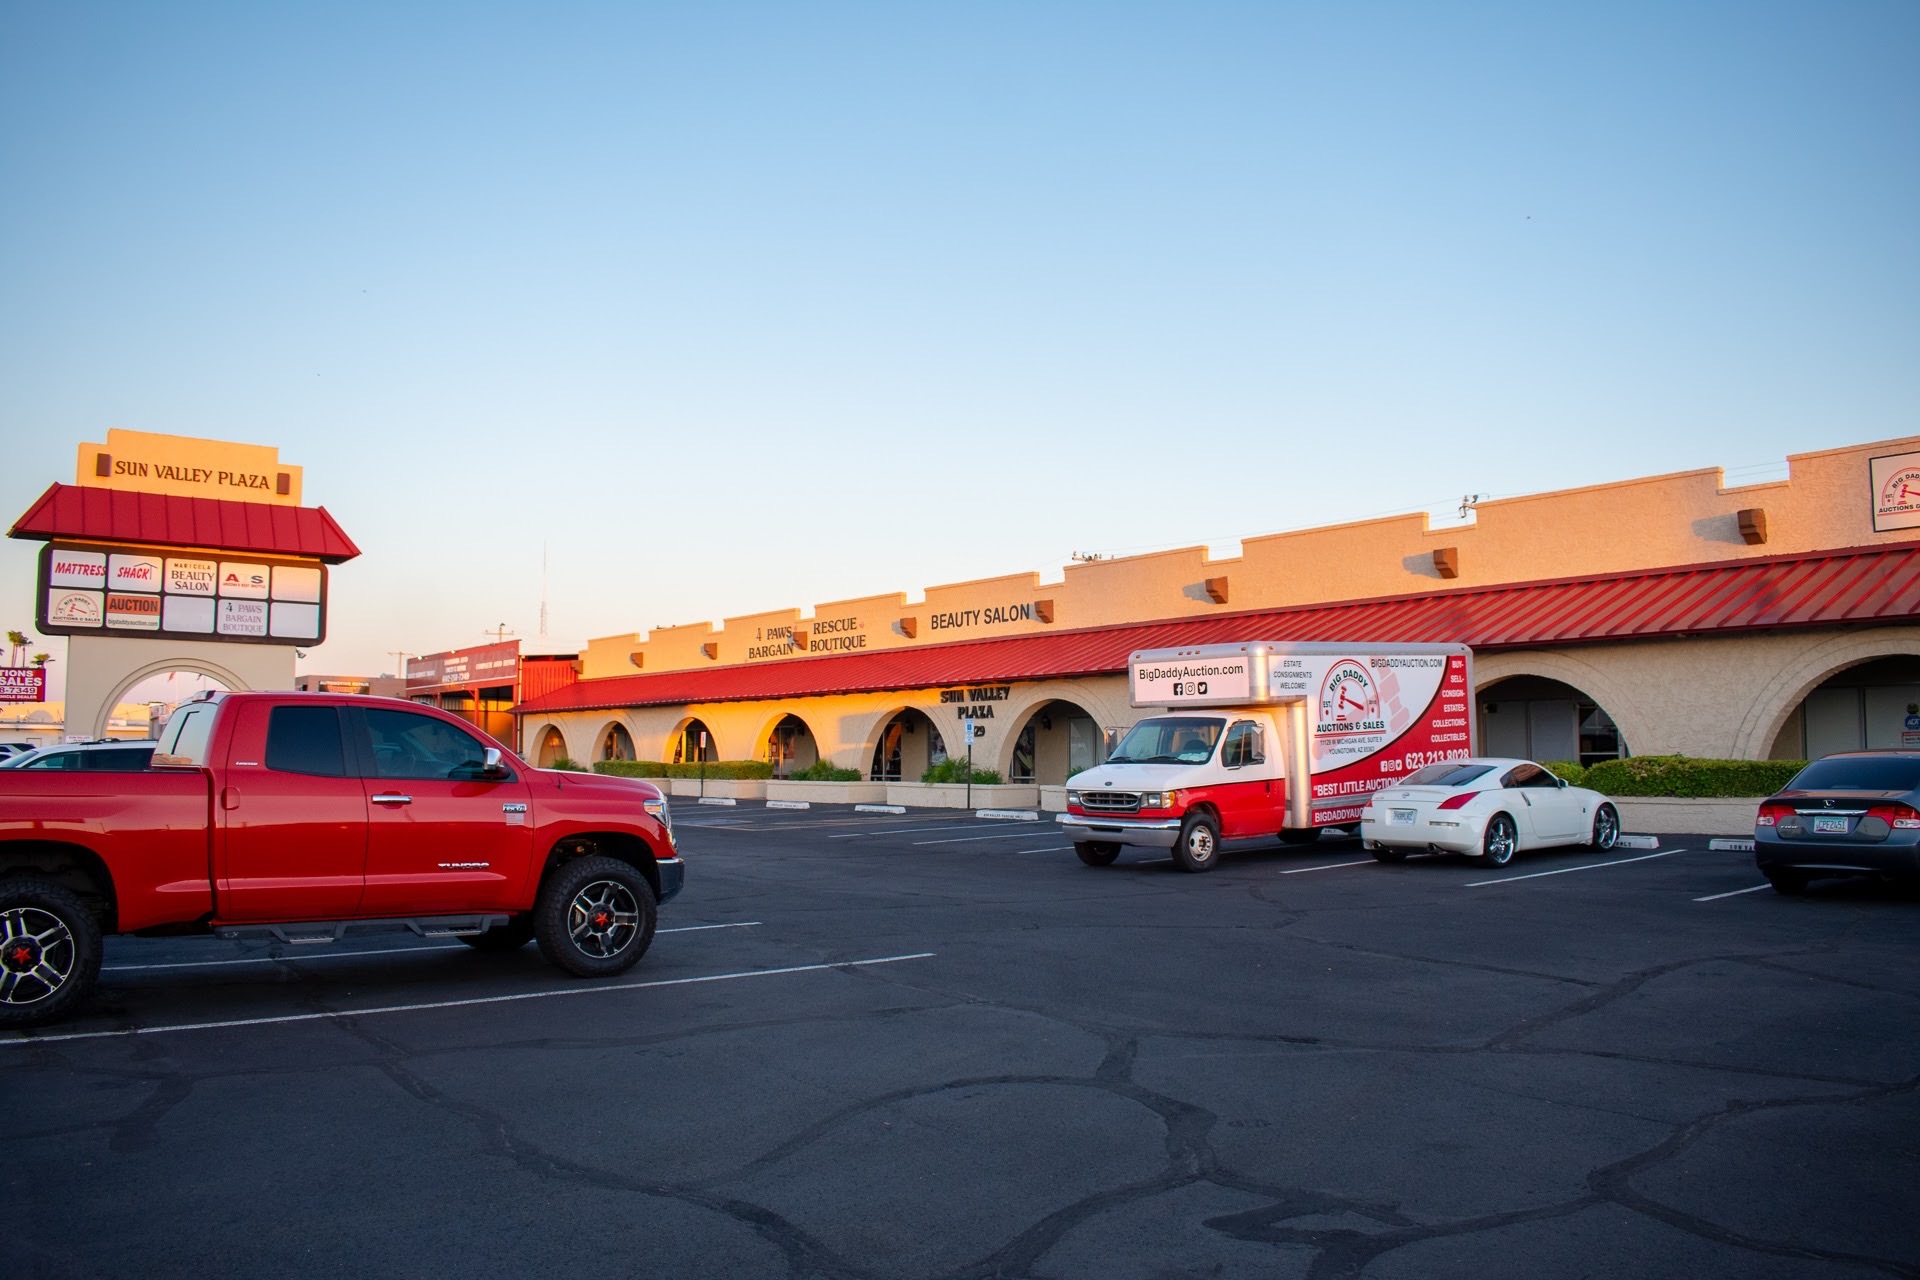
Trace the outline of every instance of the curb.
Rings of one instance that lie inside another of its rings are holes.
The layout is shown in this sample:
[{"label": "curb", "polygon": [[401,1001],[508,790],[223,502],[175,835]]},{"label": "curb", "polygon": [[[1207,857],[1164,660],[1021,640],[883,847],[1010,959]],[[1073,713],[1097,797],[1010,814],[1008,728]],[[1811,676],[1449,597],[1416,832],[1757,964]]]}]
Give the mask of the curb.
[{"label": "curb", "polygon": [[1709,841],[1709,850],[1720,852],[1755,852],[1755,842],[1750,839],[1717,838]]},{"label": "curb", "polygon": [[702,805],[735,806],[738,802],[733,798],[709,797],[699,797],[697,803]]},{"label": "curb", "polygon": [[908,811],[905,806],[884,804],[855,804],[853,812],[866,813],[904,814]]},{"label": "curb", "polygon": [[1039,814],[1034,811],[994,809],[980,809],[974,811],[974,817],[982,819],[1017,821],[1037,821]]},{"label": "curb", "polygon": [[1616,843],[1616,848],[1637,849],[1657,849],[1661,846],[1658,836],[1644,835],[1623,835],[1618,836]]},{"label": "curb", "polygon": [[794,809],[803,810],[810,809],[812,803],[808,801],[776,800],[769,800],[765,802],[765,807],[771,809]]}]

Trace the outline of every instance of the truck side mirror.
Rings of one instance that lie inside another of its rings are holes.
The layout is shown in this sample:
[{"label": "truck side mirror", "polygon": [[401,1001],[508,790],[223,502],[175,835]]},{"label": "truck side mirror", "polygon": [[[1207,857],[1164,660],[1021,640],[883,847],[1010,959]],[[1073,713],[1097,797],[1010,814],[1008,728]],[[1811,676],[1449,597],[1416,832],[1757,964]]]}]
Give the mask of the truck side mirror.
[{"label": "truck side mirror", "polygon": [[490,747],[485,749],[483,764],[481,772],[482,777],[488,779],[497,779],[504,778],[508,772],[503,760],[501,749]]}]

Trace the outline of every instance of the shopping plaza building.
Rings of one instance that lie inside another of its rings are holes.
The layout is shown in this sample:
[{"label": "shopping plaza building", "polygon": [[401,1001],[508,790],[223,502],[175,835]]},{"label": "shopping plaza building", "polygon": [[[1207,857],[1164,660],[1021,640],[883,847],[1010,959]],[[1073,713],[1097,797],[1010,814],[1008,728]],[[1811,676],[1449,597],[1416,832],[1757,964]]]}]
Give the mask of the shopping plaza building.
[{"label": "shopping plaza building", "polygon": [[1790,457],[1787,479],[1730,488],[1717,468],[1480,503],[1463,523],[1438,526],[1419,514],[1244,539],[1240,556],[1211,560],[1203,547],[1070,564],[1053,582],[1028,573],[928,588],[919,602],[892,593],[592,641],[577,661],[578,678],[516,705],[522,746],[535,759],[771,760],[779,777],[824,757],[874,778],[915,780],[930,761],[959,750],[965,723],[975,724],[974,761],[1012,780],[1054,785],[1100,761],[1113,736],[1144,714],[1130,706],[1124,671],[1131,651],[1242,640],[1462,642],[1474,648],[1478,742],[1483,753],[1590,762],[1623,754],[1795,759],[1858,747],[1920,747],[1920,436]]}]

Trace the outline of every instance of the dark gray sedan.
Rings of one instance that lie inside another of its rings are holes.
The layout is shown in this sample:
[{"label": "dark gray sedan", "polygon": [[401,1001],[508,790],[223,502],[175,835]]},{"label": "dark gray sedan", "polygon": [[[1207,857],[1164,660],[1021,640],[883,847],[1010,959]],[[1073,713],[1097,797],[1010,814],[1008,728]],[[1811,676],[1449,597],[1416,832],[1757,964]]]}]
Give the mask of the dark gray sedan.
[{"label": "dark gray sedan", "polygon": [[1807,765],[1784,789],[1761,804],[1756,818],[1755,851],[1757,866],[1778,893],[1799,895],[1813,878],[1870,875],[1911,881],[1920,877],[1920,751],[1863,751],[1829,755]]}]

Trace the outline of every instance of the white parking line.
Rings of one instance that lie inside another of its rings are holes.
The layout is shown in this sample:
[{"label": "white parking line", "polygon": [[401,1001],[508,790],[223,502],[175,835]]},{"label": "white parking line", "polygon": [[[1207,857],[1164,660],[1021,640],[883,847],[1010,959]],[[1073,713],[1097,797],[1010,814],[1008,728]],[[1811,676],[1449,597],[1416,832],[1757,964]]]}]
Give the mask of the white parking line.
[{"label": "white parking line", "polygon": [[1347,867],[1370,865],[1376,865],[1377,861],[1371,857],[1367,859],[1341,863],[1283,870],[1280,874],[1287,875]]},{"label": "white parking line", "polygon": [[1062,846],[1054,846],[1014,851],[1018,854],[1049,852],[1065,851],[1073,848],[1072,844]]},{"label": "white parking line", "polygon": [[996,827],[1002,824],[989,822],[967,821],[951,821],[934,825],[897,829],[870,830],[830,835],[829,839],[840,839],[863,838],[878,835],[921,833],[931,831],[947,831],[959,829],[977,829],[985,827]]},{"label": "white parking line", "polygon": [[1657,853],[1642,855],[1638,857],[1584,865],[1478,882],[1470,882],[1462,887],[1481,887],[1593,869],[1604,868],[1669,856],[1689,851],[1685,849],[1673,849]]},{"label": "white parking line", "polygon": [[[464,943],[449,945],[419,945],[406,947],[244,958],[219,960],[104,966],[101,973],[142,971],[275,963],[286,961],[302,963],[321,960],[342,959],[405,953],[464,950]],[[662,934],[754,926],[762,923],[755,921],[657,929],[655,934]]]},{"label": "white parking line", "polygon": [[1693,899],[1695,903],[1712,901],[1759,891],[1772,887],[1768,882],[1759,885],[1728,892],[1700,897]]},{"label": "white parking line", "polygon": [[0,1039],[0,1047],[158,1034],[174,1032],[285,1024],[321,1020],[339,1020],[386,1014],[463,1007],[714,982],[890,964],[932,957],[938,953],[917,953],[905,955],[683,978],[612,984],[577,985],[541,991],[401,1005],[209,1022],[47,1035],[24,1034]]},{"label": "white parking line", "polygon": [[915,847],[923,846],[1010,839],[1033,839],[1036,833],[1029,831],[1005,832],[995,835],[954,838],[938,840],[913,842]]}]

